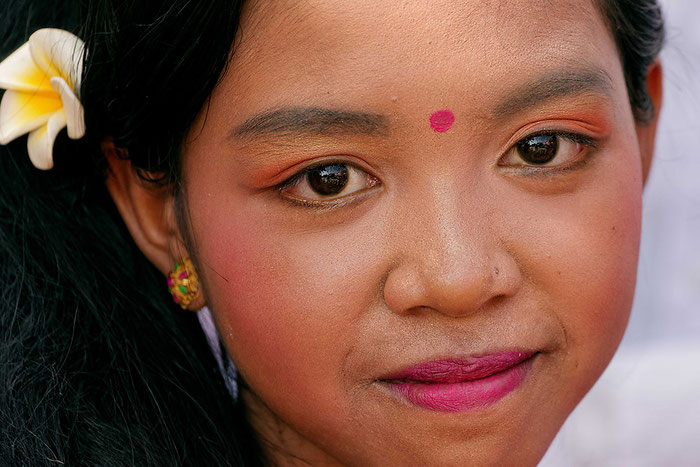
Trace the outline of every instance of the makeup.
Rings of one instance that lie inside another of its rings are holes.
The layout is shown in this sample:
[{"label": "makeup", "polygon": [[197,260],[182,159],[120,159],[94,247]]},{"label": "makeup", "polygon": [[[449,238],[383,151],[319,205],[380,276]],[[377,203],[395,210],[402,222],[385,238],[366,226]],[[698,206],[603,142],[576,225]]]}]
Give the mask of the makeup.
[{"label": "makeup", "polygon": [[[222,341],[247,382],[240,392],[253,430],[273,464],[299,458],[311,465],[470,465],[488,461],[500,465],[536,465],[562,423],[600,375],[621,340],[634,296],[641,218],[642,161],[639,140],[648,127],[635,125],[617,46],[595,2],[508,2],[511,8],[493,8],[490,2],[440,2],[440,9],[427,8],[425,2],[359,2],[267,2],[248,5],[231,63],[185,138],[182,154],[182,194],[187,206],[187,225],[202,266],[202,279]],[[326,165],[347,168],[347,186],[335,194],[316,193],[308,178]],[[556,134],[558,153],[548,162],[518,152],[518,142]],[[579,86],[592,68],[610,77],[611,94]]]},{"label": "makeup", "polygon": [[443,412],[463,412],[489,406],[498,402],[521,385],[531,368],[535,352],[512,351],[462,359],[432,361],[409,367],[382,380],[393,392],[410,403],[429,410]]},{"label": "makeup", "polygon": [[440,110],[433,113],[430,118],[430,123],[431,127],[435,132],[442,133],[448,131],[451,127],[455,121],[455,117],[451,110]]}]

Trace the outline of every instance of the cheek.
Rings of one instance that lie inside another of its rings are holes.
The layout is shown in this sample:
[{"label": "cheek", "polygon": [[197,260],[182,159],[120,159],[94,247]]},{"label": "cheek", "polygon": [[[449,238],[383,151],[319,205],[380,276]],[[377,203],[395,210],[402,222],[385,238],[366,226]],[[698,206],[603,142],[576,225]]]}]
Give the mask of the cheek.
[{"label": "cheek", "polygon": [[[258,213],[263,210],[244,207],[236,213],[212,212],[208,219],[201,218],[192,224],[205,226],[197,234],[200,262],[205,261],[210,266],[203,274],[209,306],[214,309],[220,331],[228,349],[247,382],[282,418],[291,419],[309,409],[305,404],[313,404],[316,413],[325,409],[337,407],[338,403],[331,400],[344,391],[342,374],[344,358],[352,351],[356,336],[358,316],[370,307],[376,296],[376,264],[382,248],[371,248],[376,242],[367,226],[362,224],[319,232],[297,232],[273,219]],[[323,414],[330,419],[339,419],[338,414]],[[310,395],[304,400],[299,400],[298,394]],[[326,397],[328,403],[320,403]]]},{"label": "cheek", "polygon": [[594,180],[584,185],[574,194],[559,197],[540,204],[546,210],[535,214],[537,221],[530,222],[528,237],[532,239],[526,251],[521,252],[524,273],[547,310],[559,322],[566,340],[565,344],[570,374],[576,374],[581,388],[587,389],[607,365],[622,337],[629,317],[635,287],[641,223],[641,200],[642,188],[639,156],[636,151],[621,150],[597,161]]},{"label": "cheek", "polygon": [[[561,273],[570,285],[572,307],[562,311],[562,320],[571,323],[569,335],[571,345],[591,350],[596,345],[608,358],[616,348],[623,334],[630,312],[635,286],[641,227],[641,177],[635,169],[630,173],[618,173],[616,177],[611,177],[608,189],[600,189],[591,196],[590,203],[585,203],[580,208],[583,215],[580,229],[572,229],[566,239],[572,246],[570,256],[559,267]],[[637,165],[629,165],[638,168],[640,162],[636,159]],[[576,313],[577,309],[586,313]]]},{"label": "cheek", "polygon": [[610,356],[621,338],[628,319],[634,291],[639,245],[641,208],[639,200],[640,194],[636,195],[629,190],[621,189],[608,194],[600,193],[599,203],[583,208],[585,224],[577,228],[572,228],[562,235],[562,240],[570,245],[566,255],[557,258],[555,269],[563,287],[568,290],[568,296],[562,293],[560,301],[566,304],[560,311],[561,322],[567,331],[568,343],[572,348],[588,348],[596,346],[599,354]]}]

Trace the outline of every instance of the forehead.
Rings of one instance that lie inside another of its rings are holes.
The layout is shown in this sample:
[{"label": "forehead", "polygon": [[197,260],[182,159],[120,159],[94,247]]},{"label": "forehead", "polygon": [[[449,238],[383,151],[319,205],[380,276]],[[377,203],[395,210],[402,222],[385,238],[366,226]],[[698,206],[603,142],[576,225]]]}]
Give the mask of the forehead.
[{"label": "forehead", "polygon": [[[397,44],[395,40],[411,38],[403,47],[421,47],[427,41],[438,41],[430,45],[441,45],[456,49],[472,46],[480,37],[490,44],[513,45],[511,39],[531,39],[537,36],[541,39],[548,31],[567,30],[586,30],[602,19],[597,3],[591,0],[387,0],[380,2],[373,0],[321,0],[313,1],[291,0],[252,0],[246,3],[242,19],[244,26],[250,26],[244,36],[258,40],[265,38],[274,39],[267,34],[274,32],[294,35],[296,40],[308,39],[307,45],[312,44],[320,50],[344,44],[367,45]],[[322,38],[328,42],[320,43],[315,41]],[[519,37],[509,35],[518,32]]]},{"label": "forehead", "polygon": [[219,92],[225,93],[227,102],[242,111],[291,105],[308,104],[347,106],[348,102],[371,99],[373,93],[401,96],[420,95],[438,105],[465,104],[478,110],[495,97],[529,79],[567,68],[580,68],[590,65],[609,71],[615,82],[623,82],[621,75],[615,45],[593,0],[466,0],[462,1],[418,0],[405,1],[343,0],[306,1],[294,0],[256,1],[247,3],[231,67]]}]

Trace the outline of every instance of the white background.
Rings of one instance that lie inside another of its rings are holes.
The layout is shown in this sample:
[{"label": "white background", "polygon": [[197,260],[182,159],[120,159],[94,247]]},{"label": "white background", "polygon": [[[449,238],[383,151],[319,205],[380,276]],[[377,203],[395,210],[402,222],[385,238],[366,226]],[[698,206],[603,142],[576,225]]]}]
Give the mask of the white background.
[{"label": "white background", "polygon": [[662,0],[668,28],[667,44],[662,56],[665,75],[664,107],[661,116],[654,166],[645,192],[642,243],[635,303],[627,333],[615,358],[600,380],[565,424],[540,466],[700,466],[700,0]]}]

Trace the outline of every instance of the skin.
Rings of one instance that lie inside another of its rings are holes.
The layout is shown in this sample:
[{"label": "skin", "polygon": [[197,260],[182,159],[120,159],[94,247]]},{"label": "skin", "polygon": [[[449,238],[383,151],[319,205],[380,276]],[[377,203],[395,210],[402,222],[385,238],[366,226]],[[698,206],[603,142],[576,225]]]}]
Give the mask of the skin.
[{"label": "skin", "polygon": [[[142,184],[125,161],[112,157],[108,187],[139,247],[165,274],[180,255],[192,256],[224,343],[248,386],[241,393],[271,463],[282,465],[536,465],[568,414],[602,373],[623,336],[632,302],[639,245],[642,189],[652,155],[655,124],[639,125],[633,120],[616,46],[594,4],[577,0],[486,2],[482,0],[413,2],[340,1],[304,2],[251,2],[246,8],[232,64],[185,142],[181,217],[170,193]],[[523,384],[494,405],[462,413],[435,412],[411,405],[391,392],[378,379],[408,366],[436,359],[484,355],[507,350],[539,351]],[[362,190],[317,207],[290,202],[313,193],[301,183],[284,191],[275,188],[297,172],[321,160],[349,163],[372,176]],[[366,113],[380,123],[371,133],[333,126],[260,131],[260,115],[273,110],[306,107]],[[510,150],[517,141],[543,129],[578,134],[594,141],[596,147],[570,142],[561,163],[532,170]],[[445,108],[454,112],[455,122],[441,134],[430,128],[430,115]],[[654,65],[649,75],[649,90],[658,109],[661,96],[660,68]],[[582,76],[577,86],[561,77]]]}]

